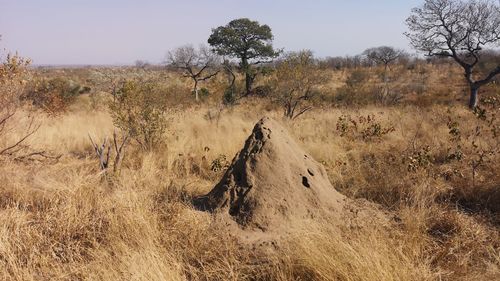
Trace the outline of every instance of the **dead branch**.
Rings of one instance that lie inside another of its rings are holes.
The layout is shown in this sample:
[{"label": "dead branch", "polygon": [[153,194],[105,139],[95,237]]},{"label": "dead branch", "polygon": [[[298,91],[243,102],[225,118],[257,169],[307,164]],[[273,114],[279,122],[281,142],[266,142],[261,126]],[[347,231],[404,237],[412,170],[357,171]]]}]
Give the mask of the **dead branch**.
[{"label": "dead branch", "polygon": [[97,157],[99,160],[99,165],[101,170],[103,171],[107,170],[110,156],[111,149],[111,145],[107,145],[107,138],[105,138],[103,143],[101,144],[103,145],[97,145],[94,141],[89,132],[89,137]]},{"label": "dead branch", "polygon": [[51,155],[49,154],[45,151],[35,151],[37,152],[32,152],[25,155],[19,156],[14,158],[15,161],[34,160],[38,160],[33,158],[33,157],[38,156],[48,160],[54,160],[57,162],[62,156],[62,154],[56,155]]},{"label": "dead branch", "polygon": [[[34,125],[34,118],[32,117],[29,124],[25,134],[17,141],[13,144],[6,147],[1,150],[0,151],[0,155],[8,154],[12,154],[20,150],[23,143],[24,142],[31,136],[35,133],[37,132],[41,125],[39,124]],[[9,118],[13,116],[11,114]]]},{"label": "dead branch", "polygon": [[128,134],[122,136],[121,143],[122,144],[118,145],[116,131],[114,131],[113,136],[113,141],[116,153],[116,154],[113,167],[113,172],[117,172],[120,166],[124,156],[124,149],[127,142],[128,142],[129,136]]},{"label": "dead branch", "polygon": [[95,152],[97,158],[98,158],[101,171],[107,171],[110,161],[111,156],[113,148],[115,152],[113,163],[113,173],[118,171],[124,156],[125,147],[129,139],[129,135],[123,135],[119,142],[116,131],[113,134],[112,143],[108,143],[108,138],[105,138],[102,144],[98,145],[91,137],[90,132],[88,135]]}]

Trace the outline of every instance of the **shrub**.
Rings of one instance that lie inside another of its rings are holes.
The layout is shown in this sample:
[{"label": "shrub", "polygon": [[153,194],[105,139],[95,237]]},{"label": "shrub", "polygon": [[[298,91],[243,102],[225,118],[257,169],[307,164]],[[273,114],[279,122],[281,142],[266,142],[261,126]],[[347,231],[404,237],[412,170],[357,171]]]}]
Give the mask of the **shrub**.
[{"label": "shrub", "polygon": [[272,91],[272,87],[268,85],[259,85],[261,86],[256,86],[252,91],[252,95],[259,97],[267,97],[271,95]]},{"label": "shrub", "polygon": [[226,105],[233,105],[236,101],[235,91],[234,87],[229,87],[225,89],[223,97],[223,104]]},{"label": "shrub", "polygon": [[370,77],[367,71],[362,69],[357,69],[350,73],[350,74],[347,78],[346,82],[346,86],[353,88],[363,84],[363,83],[367,82],[370,78]]},{"label": "shrub", "polygon": [[210,91],[207,88],[203,87],[198,91],[198,94],[200,98],[205,98],[209,96],[210,95]]},{"label": "shrub", "polygon": [[[8,155],[12,156],[30,147],[26,144],[26,140],[38,130],[39,126],[34,117],[30,114],[24,119],[18,119],[16,115],[23,105],[22,102],[22,93],[30,76],[28,69],[30,63],[30,59],[25,59],[16,55],[13,56],[9,54],[4,61],[0,61],[0,156]],[[19,134],[15,133],[22,132]]]},{"label": "shrub", "polygon": [[373,86],[369,84],[370,77],[368,71],[363,69],[355,69],[348,75],[346,80],[345,85],[337,89],[335,96],[335,102],[347,105],[364,105],[375,102],[375,98]]},{"label": "shrub", "polygon": [[448,125],[450,141],[452,145],[448,148],[448,152],[446,157],[448,161],[466,162],[464,174],[471,174],[471,186],[475,187],[477,183],[477,178],[480,173],[493,168],[500,154],[500,150],[498,146],[498,130],[500,127],[500,122],[497,116],[500,104],[495,97],[486,97],[484,107],[477,106],[473,112],[476,118],[475,122],[469,127],[452,117],[448,115]]},{"label": "shrub", "polygon": [[214,172],[219,172],[223,171],[229,167],[230,166],[230,162],[227,159],[226,155],[222,154],[219,155],[219,156],[212,161],[210,166],[210,170]]},{"label": "shrub", "polygon": [[387,126],[382,125],[378,120],[377,122],[375,115],[371,114],[366,116],[362,115],[355,117],[350,116],[352,115],[342,115],[338,118],[336,126],[336,130],[339,132],[341,137],[346,137],[352,139],[361,139],[365,141],[378,140],[383,136],[395,131],[395,127],[391,125]]},{"label": "shrub", "polygon": [[287,54],[277,67],[274,81],[275,99],[283,108],[285,117],[291,119],[295,119],[311,109],[312,107],[310,102],[317,92],[317,87],[326,83],[327,77],[324,72],[320,70],[316,63],[311,51],[306,50]]},{"label": "shrub", "polygon": [[115,126],[127,133],[140,144],[143,149],[150,150],[154,148],[162,142],[164,133],[166,132],[168,123],[167,114],[168,108],[166,99],[167,97],[167,90],[163,88],[158,84],[154,82],[125,81],[116,93],[115,99],[111,102],[109,106]]},{"label": "shrub", "polygon": [[71,80],[61,77],[51,79],[45,79],[34,81],[30,88],[26,93],[25,98],[31,101],[34,106],[44,109],[47,113],[55,114],[66,111],[69,105],[73,103],[78,95],[91,91],[89,87],[83,87]]},{"label": "shrub", "polygon": [[431,150],[430,146],[424,146],[418,149],[415,149],[408,155],[404,158],[404,162],[406,162],[408,171],[415,172],[416,172],[421,169],[425,169],[429,167],[434,161],[434,158],[431,152]]}]

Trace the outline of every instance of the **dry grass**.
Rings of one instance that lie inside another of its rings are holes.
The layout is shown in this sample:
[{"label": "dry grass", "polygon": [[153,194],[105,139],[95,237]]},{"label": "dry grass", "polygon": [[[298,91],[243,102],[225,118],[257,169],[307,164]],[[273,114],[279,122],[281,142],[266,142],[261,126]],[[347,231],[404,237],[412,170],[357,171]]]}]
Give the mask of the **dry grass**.
[{"label": "dry grass", "polygon": [[[153,152],[142,152],[133,143],[127,150],[121,173],[107,179],[101,177],[87,134],[99,137],[110,136],[114,129],[111,119],[105,109],[82,109],[75,105],[73,110],[55,118],[37,112],[42,127],[30,140],[31,147],[63,155],[58,161],[21,161],[2,159],[0,176],[0,279],[5,280],[493,280],[500,277],[500,235],[497,216],[499,178],[498,156],[480,168],[475,188],[471,186],[468,163],[440,161],[448,148],[453,146],[446,123],[448,116],[460,119],[463,132],[472,128],[480,122],[463,107],[432,106],[427,108],[408,106],[388,108],[373,106],[356,109],[317,109],[292,122],[282,119],[280,111],[272,110],[260,100],[252,100],[223,111],[219,118],[206,118],[211,106],[196,106],[173,115],[164,146]],[[370,220],[363,229],[343,229],[340,233],[326,222],[300,221],[276,252],[256,252],[228,233],[223,224],[207,214],[196,211],[190,206],[190,198],[207,191],[217,182],[222,173],[210,170],[211,161],[224,154],[229,160],[241,147],[252,126],[263,115],[273,116],[286,126],[307,151],[326,166],[332,183],[346,195],[378,203],[395,219],[389,225]],[[336,124],[340,116],[348,114],[354,117],[373,115],[382,126],[394,126],[394,132],[368,139],[357,136],[340,137]],[[427,145],[435,159],[413,171],[408,169],[407,156]]]}]

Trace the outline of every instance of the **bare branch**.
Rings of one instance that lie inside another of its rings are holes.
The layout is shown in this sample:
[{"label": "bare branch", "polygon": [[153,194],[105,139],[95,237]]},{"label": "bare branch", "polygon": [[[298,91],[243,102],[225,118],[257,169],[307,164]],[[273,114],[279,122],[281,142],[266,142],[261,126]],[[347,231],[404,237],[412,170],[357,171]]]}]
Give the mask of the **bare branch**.
[{"label": "bare branch", "polygon": [[484,49],[496,47],[500,41],[500,4],[491,0],[473,1],[451,0],[425,0],[423,6],[412,10],[412,15],[406,20],[409,30],[406,34],[414,48],[425,53],[429,56],[437,56],[450,57],[464,69],[464,75],[469,85],[471,91],[469,105],[472,109],[477,106],[477,94],[480,87],[492,81],[495,76],[499,74],[500,64],[483,79],[477,79],[474,69],[480,60],[480,55]]},{"label": "bare branch", "polygon": [[17,148],[31,136],[35,133],[37,132],[40,127],[40,123],[34,126],[34,118],[31,118],[31,119],[26,132],[20,139],[13,144],[1,150],[0,151],[0,155],[5,154],[12,153],[12,149],[13,150]]},{"label": "bare branch", "polygon": [[193,91],[196,95],[196,100],[198,100],[197,86],[199,82],[208,80],[216,76],[219,72],[220,58],[215,54],[211,52],[207,47],[202,45],[197,49],[190,45],[186,45],[178,48],[168,54],[168,62],[174,67],[183,71],[183,76],[193,79]]}]

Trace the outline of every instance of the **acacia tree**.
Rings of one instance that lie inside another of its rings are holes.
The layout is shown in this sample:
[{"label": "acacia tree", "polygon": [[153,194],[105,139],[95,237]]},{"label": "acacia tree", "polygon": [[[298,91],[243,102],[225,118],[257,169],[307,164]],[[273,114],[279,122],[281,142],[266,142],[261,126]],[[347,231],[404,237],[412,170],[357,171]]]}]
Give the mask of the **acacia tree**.
[{"label": "acacia tree", "polygon": [[277,64],[275,75],[275,93],[277,101],[284,107],[284,115],[290,119],[295,119],[313,108],[306,103],[314,97],[314,88],[325,83],[327,79],[325,72],[320,70],[314,58],[313,53],[309,50],[305,50],[298,52],[292,52],[285,55],[284,59]]},{"label": "acacia tree", "polygon": [[209,38],[208,42],[216,53],[222,56],[226,56],[240,59],[239,69],[245,76],[245,95],[249,95],[252,89],[252,85],[258,73],[254,67],[263,63],[270,62],[279,55],[280,51],[274,50],[272,45],[273,37],[271,29],[268,25],[261,25],[256,21],[252,21],[247,18],[243,18],[230,21],[226,26],[222,26],[212,29],[212,33]]},{"label": "acacia tree", "polygon": [[193,91],[197,102],[199,99],[198,86],[199,82],[207,80],[216,76],[219,72],[219,67],[220,61],[219,57],[211,52],[206,46],[202,45],[196,50],[192,45],[185,45],[187,46],[180,47],[168,53],[168,63],[174,67],[183,70],[183,77],[188,77],[193,80]]},{"label": "acacia tree", "polygon": [[363,54],[367,59],[376,64],[380,64],[384,66],[385,70],[387,70],[390,64],[405,56],[406,54],[404,50],[397,49],[393,47],[387,46],[382,46],[378,47],[370,48],[363,52]]},{"label": "acacia tree", "polygon": [[497,46],[500,42],[500,5],[490,0],[474,0],[470,1],[458,0],[425,0],[424,4],[420,7],[413,9],[410,17],[406,20],[409,30],[406,34],[414,48],[423,52],[428,56],[450,57],[463,68],[465,77],[470,89],[469,108],[474,109],[478,103],[478,90],[493,80],[500,72],[500,68],[498,64],[485,76],[478,78],[474,70],[479,61],[484,48]]}]

